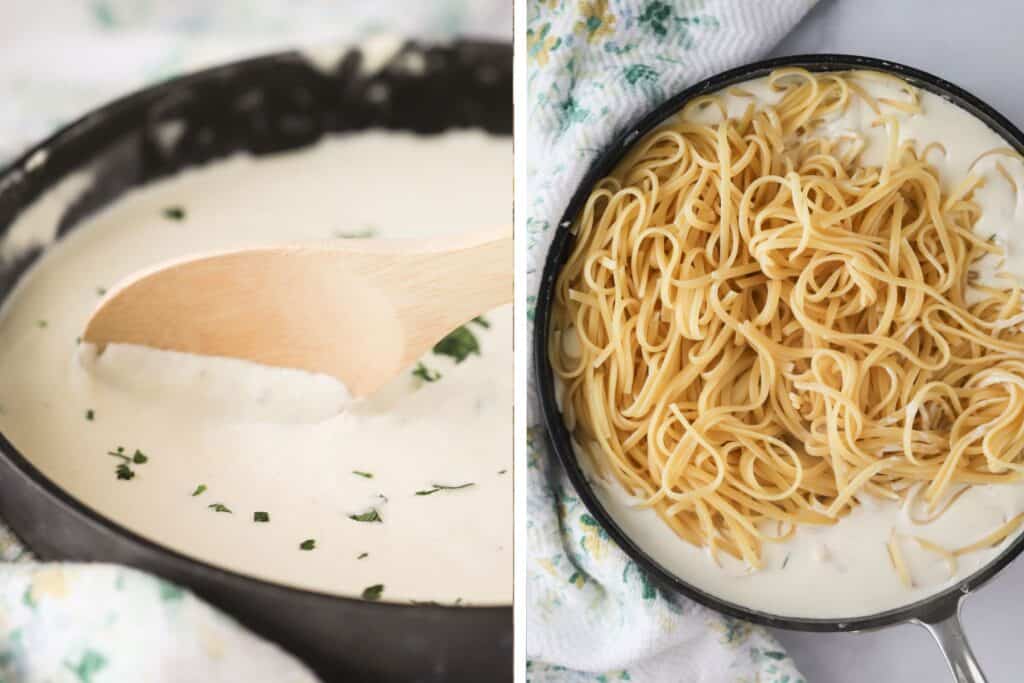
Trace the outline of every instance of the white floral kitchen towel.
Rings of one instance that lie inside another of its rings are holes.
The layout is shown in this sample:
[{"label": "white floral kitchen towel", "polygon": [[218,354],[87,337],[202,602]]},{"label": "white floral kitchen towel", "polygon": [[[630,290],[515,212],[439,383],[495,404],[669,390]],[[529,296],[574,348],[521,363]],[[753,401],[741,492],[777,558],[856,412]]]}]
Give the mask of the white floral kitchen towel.
[{"label": "white floral kitchen towel", "polygon": [[[434,39],[459,34],[511,40],[512,8],[508,0],[221,0],[33,0],[29,2],[3,2],[0,41],[0,166],[65,122],[113,98],[175,74],[250,55],[292,47],[353,42],[379,31]],[[290,655],[250,633],[185,590],[142,572],[108,565],[39,564],[0,521],[0,683],[313,683],[317,679]]]},{"label": "white floral kitchen towel", "polygon": [[143,573],[112,565],[17,564],[0,564],[0,681],[7,683],[37,682],[74,683],[132,682],[235,683],[242,681],[265,681],[269,683],[314,683],[317,679],[300,664],[277,647],[258,638],[179,587]]},{"label": "white floral kitchen towel", "polygon": [[[554,233],[574,189],[589,166],[616,134],[670,95],[709,75],[763,56],[799,21],[816,0],[528,0],[528,203],[526,207],[528,251],[528,317],[530,324],[544,259]],[[665,596],[613,542],[588,513],[547,447],[534,389],[531,385],[528,437],[527,679],[535,683],[581,683],[623,681],[642,683],[802,683],[804,679],[778,643],[764,630],[717,614],[692,602]]]}]

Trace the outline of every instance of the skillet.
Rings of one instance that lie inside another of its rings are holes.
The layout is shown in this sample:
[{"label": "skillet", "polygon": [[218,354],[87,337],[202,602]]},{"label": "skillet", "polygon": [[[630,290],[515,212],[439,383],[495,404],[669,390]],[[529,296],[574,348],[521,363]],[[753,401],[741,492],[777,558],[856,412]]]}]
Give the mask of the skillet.
[{"label": "skillet", "polygon": [[981,120],[1024,155],[1024,134],[996,110],[963,89],[936,76],[905,65],[869,57],[834,54],[789,56],[752,63],[717,74],[677,93],[619,133],[597,158],[569,201],[546,258],[536,302],[533,343],[534,364],[543,419],[552,448],[589,512],[632,560],[667,591],[690,598],[718,612],[768,627],[813,632],[852,632],[877,629],[901,623],[914,623],[927,628],[941,649],[957,683],[984,683],[986,679],[970,648],[960,623],[959,613],[964,600],[1014,560],[1024,549],[1024,535],[1019,536],[988,564],[944,590],[906,606],[848,619],[790,617],[753,609],[720,598],[698,588],[665,567],[643,550],[620,526],[599,499],[579,463],[556,400],[554,375],[546,352],[556,280],[570,254],[574,241],[569,229],[586,202],[593,186],[611,172],[636,140],[679,111],[691,99],[723,90],[727,87],[764,76],[782,67],[800,67],[815,72],[867,69],[893,74],[920,88],[943,97]]}]

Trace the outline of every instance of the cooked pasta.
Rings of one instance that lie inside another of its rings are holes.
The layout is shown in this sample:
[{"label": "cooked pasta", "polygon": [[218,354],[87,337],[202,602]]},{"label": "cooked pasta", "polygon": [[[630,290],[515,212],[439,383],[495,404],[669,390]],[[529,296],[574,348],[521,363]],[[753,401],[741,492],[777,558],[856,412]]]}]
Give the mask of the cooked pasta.
[{"label": "cooked pasta", "polygon": [[[984,178],[974,172],[944,188],[931,157],[946,154],[942,146],[900,139],[900,119],[920,107],[915,89],[891,77],[875,72],[812,73],[786,68],[767,77],[779,97],[773,105],[751,101],[742,115],[730,117],[721,97],[701,97],[638,142],[611,175],[598,182],[572,227],[576,242],[557,282],[549,349],[566,424],[601,474],[609,473],[685,540],[761,567],[763,543],[789,539],[804,524],[834,524],[868,496],[904,501],[917,489],[929,513],[942,513],[966,485],[1016,482],[1024,470],[1024,320],[1020,287],[1012,277],[983,285],[977,278],[978,260],[998,261],[1003,248],[973,230],[982,210],[972,195]],[[889,140],[883,163],[872,166],[863,162],[864,136],[831,131],[825,124],[857,98],[866,101]],[[863,83],[880,78],[893,80],[902,97],[874,98]],[[904,564],[893,539],[893,562]]]}]

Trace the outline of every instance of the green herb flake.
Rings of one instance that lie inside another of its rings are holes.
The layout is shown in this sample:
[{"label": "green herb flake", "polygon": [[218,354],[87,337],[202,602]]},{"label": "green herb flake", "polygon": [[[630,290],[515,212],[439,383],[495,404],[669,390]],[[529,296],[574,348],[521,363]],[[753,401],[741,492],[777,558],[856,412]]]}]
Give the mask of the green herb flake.
[{"label": "green herb flake", "polygon": [[478,316],[473,318],[471,322],[476,324],[488,330],[491,326],[490,322],[486,320],[483,316]]},{"label": "green herb flake", "polygon": [[498,471],[498,475],[502,475],[506,474],[508,470],[507,469],[503,469]]},{"label": "green herb flake", "polygon": [[379,600],[385,587],[382,583],[367,587],[362,593],[362,598],[365,600],[369,600],[374,601]]},{"label": "green herb flake", "polygon": [[132,457],[132,461],[136,464],[143,464],[148,462],[148,457],[140,450],[136,449]]},{"label": "green herb flake", "polygon": [[445,337],[433,347],[433,352],[438,355],[448,356],[454,359],[456,363],[461,363],[471,354],[480,355],[480,347],[475,335],[465,326],[460,326]]},{"label": "green herb flake", "polygon": [[255,511],[253,517],[253,521],[259,523],[266,523],[270,522],[270,516],[268,512],[262,511]]},{"label": "green herb flake", "polygon": [[371,479],[375,476],[371,473],[362,471],[352,471],[353,474],[364,478]]},{"label": "green herb flake", "polygon": [[126,481],[135,478],[135,472],[130,466],[133,459],[126,455],[124,447],[120,446],[114,451],[108,451],[107,455],[120,459],[122,462],[116,467],[115,471],[117,479]]},{"label": "green herb flake", "polygon": [[360,560],[364,559],[370,555],[368,554],[370,553],[364,552],[357,556],[357,560]]},{"label": "green herb flake", "polygon": [[196,488],[192,494],[191,493],[192,497],[199,496],[207,490],[207,486],[204,484],[199,484]]},{"label": "green herb flake", "polygon": [[474,486],[474,481],[459,485],[451,485],[431,484],[432,489],[418,491],[414,494],[418,496],[426,496],[440,491],[453,490],[458,490]]},{"label": "green herb flake", "polygon": [[441,374],[435,370],[430,369],[421,362],[420,361],[412,372],[413,376],[417,377],[427,382],[435,382],[441,378]]},{"label": "green herb flake", "polygon": [[300,549],[304,551],[310,551],[316,548],[316,543],[315,539],[307,539],[300,544]]},{"label": "green herb flake", "polygon": [[350,515],[349,519],[360,522],[374,522],[381,523],[383,520],[375,508],[357,515]]},{"label": "green herb flake", "polygon": [[85,419],[89,421],[93,421],[95,417],[95,415],[94,410],[90,409],[85,412]]},{"label": "green herb flake", "polygon": [[107,289],[102,287],[98,287],[96,290],[98,296],[103,296],[107,293]]},{"label": "green herb flake", "polygon": [[44,329],[48,327],[48,321],[41,319],[36,321],[36,326],[41,329]]},{"label": "green herb flake", "polygon": [[164,217],[170,220],[176,221],[180,221],[184,220],[186,213],[183,207],[177,206],[164,208],[163,215]]},{"label": "green herb flake", "polygon": [[781,568],[785,569],[790,559],[790,554],[787,554],[784,559]]},{"label": "green herb flake", "polygon": [[216,512],[221,512],[226,513],[233,514],[231,510],[228,507],[221,503],[208,504],[208,508],[213,510]]}]

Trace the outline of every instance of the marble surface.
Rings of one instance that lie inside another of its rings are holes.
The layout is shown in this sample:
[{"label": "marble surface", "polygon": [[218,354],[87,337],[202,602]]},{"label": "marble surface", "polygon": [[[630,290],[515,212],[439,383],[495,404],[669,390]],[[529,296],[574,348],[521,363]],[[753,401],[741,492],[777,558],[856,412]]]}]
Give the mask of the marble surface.
[{"label": "marble surface", "polygon": [[[983,2],[962,2],[955,0],[823,0],[778,47],[772,56],[808,53],[833,52],[886,58],[942,76],[985,100],[1020,127],[1024,126],[1024,90],[1019,85],[1024,46],[1019,36],[1024,19],[1024,3],[1019,0],[987,0]],[[865,683],[943,682],[952,679],[937,648],[925,630],[909,624],[864,634],[812,634],[776,631],[810,683]],[[1020,634],[1024,627],[1024,602],[1018,598],[1024,590],[1024,557],[967,600],[962,617],[973,648],[991,683],[1014,683],[1023,680],[1024,654],[1020,647]]]}]

